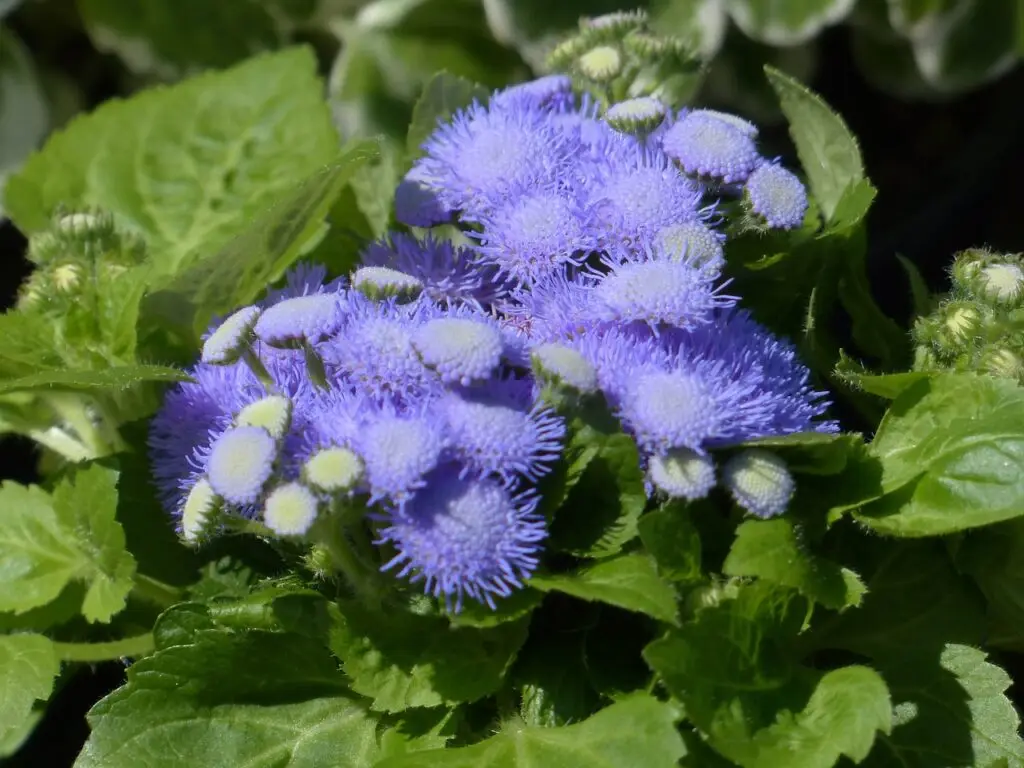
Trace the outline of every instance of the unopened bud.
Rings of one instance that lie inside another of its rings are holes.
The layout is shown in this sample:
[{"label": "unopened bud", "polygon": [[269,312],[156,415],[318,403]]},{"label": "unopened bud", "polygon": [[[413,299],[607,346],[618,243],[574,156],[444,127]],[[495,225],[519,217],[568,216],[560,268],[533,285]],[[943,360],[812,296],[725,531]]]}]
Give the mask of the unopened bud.
[{"label": "unopened bud", "polygon": [[184,504],[181,519],[181,539],[188,544],[197,544],[207,537],[215,523],[216,513],[220,505],[220,500],[209,483],[205,478],[201,478],[193,486],[189,492]]},{"label": "unopened bud", "polygon": [[1019,352],[1002,345],[995,344],[983,349],[979,360],[979,369],[984,372],[997,377],[1013,379],[1024,383],[1024,360]]},{"label": "unopened bud", "polygon": [[649,470],[649,478],[652,484],[672,498],[683,498],[692,501],[706,497],[715,485],[716,480],[714,463],[710,456],[699,454],[687,448],[677,448],[662,456],[655,456],[650,459]]},{"label": "unopened bud", "polygon": [[739,453],[726,462],[722,470],[724,484],[738,505],[760,518],[769,518],[782,514],[786,509],[795,489],[795,483],[783,459],[770,452],[760,449],[748,449]]},{"label": "unopened bud", "polygon": [[621,54],[616,47],[609,45],[602,45],[591,49],[580,57],[577,61],[577,67],[580,73],[588,79],[598,83],[608,83],[621,73],[623,63]]}]

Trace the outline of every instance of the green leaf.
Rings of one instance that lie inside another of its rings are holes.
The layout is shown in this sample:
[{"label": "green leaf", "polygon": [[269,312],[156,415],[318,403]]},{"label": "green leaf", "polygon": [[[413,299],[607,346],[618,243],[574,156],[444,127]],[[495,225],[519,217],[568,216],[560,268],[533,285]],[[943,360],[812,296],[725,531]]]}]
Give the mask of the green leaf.
[{"label": "green leaf", "polygon": [[496,691],[525,638],[528,622],[507,623],[488,629],[450,626],[448,620],[396,611],[377,613],[355,603],[342,603],[331,633],[331,648],[342,661],[353,691],[372,699],[372,708],[379,711],[400,712],[413,707],[429,707],[475,701]]},{"label": "green leaf", "polygon": [[849,666],[828,672],[820,679],[805,708],[794,716],[757,733],[753,744],[748,745],[749,752],[740,763],[745,768],[772,768],[779,766],[798,768],[831,768],[843,754],[859,764],[867,755],[875,742],[876,733],[888,734],[891,730],[891,707],[889,691],[884,680],[875,670],[862,666]]},{"label": "green leaf", "polygon": [[0,610],[21,613],[45,605],[56,598],[70,581],[80,577],[88,568],[88,560],[68,531],[63,526],[54,510],[50,497],[38,487],[5,482],[0,488]]},{"label": "green leaf", "polygon": [[1010,69],[1019,54],[1017,33],[1020,15],[1019,4],[1010,0],[1002,2],[973,2],[969,0],[926,2],[919,0],[891,0],[888,4],[890,21],[909,41],[911,55],[920,77],[936,92],[957,93],[972,89]]},{"label": "green leaf", "polygon": [[900,254],[896,254],[896,258],[907,274],[912,300],[914,317],[929,314],[934,308],[935,301],[924,278],[916,265],[910,260]]},{"label": "green leaf", "polygon": [[[51,115],[48,103],[29,51],[23,43],[7,28],[0,28],[0,218],[4,217],[3,191],[7,177],[17,169],[23,161],[44,139],[51,126]],[[0,19],[5,2],[0,0]]]},{"label": "green leaf", "polygon": [[87,569],[84,575],[89,585],[81,609],[89,622],[107,622],[124,607],[127,596],[132,587],[136,564],[134,558],[125,548],[124,531],[116,520],[118,472],[93,464],[85,469],[79,469],[59,484],[54,491],[52,499],[54,510],[65,530],[76,535],[78,547],[87,559]]},{"label": "green leaf", "polygon": [[4,743],[17,733],[23,730],[33,717],[32,709],[36,701],[45,701],[50,695],[56,677],[60,670],[60,663],[50,640],[41,635],[26,633],[0,636],[0,743]]},{"label": "green leaf", "polygon": [[864,584],[854,572],[811,552],[793,521],[785,517],[772,520],[752,520],[742,523],[737,530],[736,539],[723,566],[725,575],[755,577],[796,589],[810,599],[828,608],[839,610],[859,605],[865,592]]},{"label": "green leaf", "polygon": [[839,204],[846,193],[847,188],[858,184],[864,180],[864,170],[857,142],[842,119],[817,95],[781,71],[766,66],[768,80],[778,97],[780,105],[788,120],[791,134],[811,189],[828,223],[835,218]]},{"label": "green leaf", "polygon": [[893,400],[911,386],[923,380],[931,378],[934,374],[933,372],[915,371],[887,374],[875,374],[863,373],[846,370],[839,370],[838,375],[845,381],[869,393],[886,399]]},{"label": "green leaf", "polygon": [[980,644],[985,640],[985,617],[975,589],[953,567],[942,543],[937,541],[893,542],[860,539],[857,551],[863,556],[871,556],[876,562],[857,566],[866,579],[867,593],[860,608],[834,616],[813,628],[809,646],[816,648],[844,649],[879,660],[896,660],[914,656],[939,648],[945,643]]},{"label": "green leaf", "polygon": [[378,757],[376,724],[363,707],[345,691],[345,679],[322,643],[299,635],[270,633],[256,630],[237,635],[223,630],[200,629],[188,641],[161,650],[136,662],[128,671],[127,684],[98,702],[87,715],[92,732],[75,768],[173,768],[186,764],[195,768],[227,766],[287,765],[291,768],[336,765],[370,768]]},{"label": "green leaf", "polygon": [[582,567],[574,572],[554,575],[535,575],[529,581],[530,586],[545,592],[558,591],[584,600],[601,602],[644,614],[668,623],[678,623],[678,616],[675,590],[658,576],[655,564],[648,556],[639,554],[625,554]]},{"label": "green leaf", "polygon": [[448,617],[454,626],[464,626],[482,628],[489,628],[524,618],[534,611],[542,602],[544,594],[536,590],[525,588],[514,591],[510,596],[497,601],[495,610],[475,601],[466,602],[459,613],[451,613]]},{"label": "green leaf", "polygon": [[297,259],[303,245],[321,227],[330,207],[357,170],[379,155],[376,142],[367,140],[352,144],[332,162],[282,195],[270,210],[257,218],[224,247],[186,265],[169,286],[151,299],[150,310],[181,322],[183,317],[192,318],[191,325],[198,337],[216,313],[224,314],[239,306],[253,301]]},{"label": "green leaf", "polygon": [[500,733],[478,744],[468,747],[428,751],[384,760],[375,768],[555,768],[634,768],[641,765],[645,768],[673,768],[686,751],[682,740],[675,728],[676,712],[672,706],[645,695],[638,695],[611,705],[582,722],[568,727],[548,728],[512,722]]},{"label": "green leaf", "polygon": [[841,22],[854,7],[855,0],[777,0],[773,2],[759,2],[755,0],[727,0],[726,9],[739,28],[749,37],[771,46],[794,46],[808,41],[817,36],[825,27]]},{"label": "green leaf", "polygon": [[851,231],[864,220],[877,194],[877,190],[865,178],[846,187],[837,204],[830,222],[823,236],[846,233]]},{"label": "green leaf", "polygon": [[57,205],[81,206],[94,205],[112,212],[121,224],[145,236],[153,262],[163,274],[174,275],[179,265],[216,251],[248,226],[249,221],[336,155],[337,139],[316,73],[316,61],[310,49],[298,48],[254,58],[230,70],[202,75],[171,87],[146,90],[125,101],[111,100],[89,115],[77,118],[48,141],[9,182],[5,198],[11,218],[26,234],[46,228]]},{"label": "green leaf", "polygon": [[1024,496],[1024,390],[1009,380],[966,374],[944,374],[913,384],[896,399],[882,422],[869,450],[882,464],[882,498],[862,508],[857,518],[880,533],[901,536],[925,536],[945,534],[1002,521],[1024,514],[1020,501]]},{"label": "green leaf", "polygon": [[535,624],[531,639],[520,652],[511,676],[522,697],[520,715],[528,726],[558,727],[582,721],[599,708],[600,699],[596,691],[590,686],[584,654],[584,644],[587,633],[583,631],[574,631],[559,624],[556,631],[549,636],[540,635]]},{"label": "green leaf", "polygon": [[643,655],[674,696],[682,701],[689,719],[703,732],[715,750],[744,768],[771,768],[782,765],[803,768],[831,768],[842,753],[858,761],[869,752],[877,731],[889,731],[890,707],[888,692],[881,676],[866,667],[848,666],[823,674],[797,666],[787,653],[802,620],[801,601],[791,599],[792,593],[761,583],[739,587],[733,596],[697,612],[694,619],[646,648]]},{"label": "green leaf", "polygon": [[414,158],[419,156],[422,144],[435,130],[439,122],[447,120],[458,110],[468,106],[475,100],[485,105],[491,92],[483,86],[445,72],[438,72],[426,85],[420,97],[414,106],[412,120],[409,126],[406,142],[406,148],[410,157]]},{"label": "green leaf", "polygon": [[702,577],[701,562],[702,551],[700,535],[693,522],[686,503],[668,503],[661,508],[645,514],[639,521],[639,533],[645,548],[654,558],[661,576],[672,581],[687,582],[699,581]]},{"label": "green leaf", "polygon": [[948,644],[937,654],[900,659],[897,663],[878,665],[891,691],[894,703],[892,734],[880,737],[874,750],[861,765],[865,768],[887,768],[891,766],[912,766],[916,768],[944,768],[948,766],[974,766],[989,768],[1024,765],[1024,743],[1020,735],[1020,718],[1005,693],[1012,680],[1003,670],[987,661],[985,653],[969,646]]},{"label": "green leaf", "polygon": [[439,707],[435,708],[407,710],[397,723],[381,733],[379,759],[416,752],[443,748],[453,736],[460,720],[459,711]]},{"label": "green leaf", "polygon": [[784,458],[791,471],[804,474],[827,475],[836,475],[843,471],[849,459],[863,449],[863,436],[852,433],[834,433],[804,432],[775,437],[758,438],[745,442],[745,446],[768,449]]},{"label": "green leaf", "polygon": [[956,566],[972,578],[986,598],[989,629],[986,646],[1024,653],[1024,518],[1018,518],[1008,522],[972,531],[963,540],[956,552]]},{"label": "green leaf", "polygon": [[59,390],[119,390],[128,388],[143,382],[177,382],[189,380],[188,375],[178,369],[157,365],[113,366],[102,370],[71,370],[53,369],[10,379],[0,379],[0,394],[15,391],[55,389]]},{"label": "green leaf", "polygon": [[569,466],[569,474],[574,476],[578,466],[583,465],[582,471],[559,510],[551,527],[550,546],[584,557],[602,558],[615,555],[638,534],[637,524],[648,501],[635,441],[617,429],[609,435],[588,425],[575,431],[569,446],[570,455],[577,455],[575,466]]},{"label": "green leaf", "polygon": [[133,71],[173,78],[196,68],[218,68],[231,65],[261,50],[277,47],[281,41],[270,13],[261,4],[247,0],[223,0],[212,6],[203,0],[151,0],[133,9],[116,0],[78,0],[78,8],[86,28],[98,49],[117,53]]}]

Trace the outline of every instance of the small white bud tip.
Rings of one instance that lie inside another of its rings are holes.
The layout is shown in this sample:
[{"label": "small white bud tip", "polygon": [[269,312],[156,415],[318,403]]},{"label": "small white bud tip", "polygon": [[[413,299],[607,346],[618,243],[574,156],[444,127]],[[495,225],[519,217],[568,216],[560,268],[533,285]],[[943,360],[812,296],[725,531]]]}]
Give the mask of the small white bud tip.
[{"label": "small white bud tip", "polygon": [[784,461],[773,453],[759,449],[749,449],[736,454],[722,467],[723,483],[738,505],[760,518],[769,518],[782,514],[787,508],[795,489],[795,482]]},{"label": "small white bud tip", "polygon": [[341,447],[331,447],[319,451],[307,461],[302,470],[304,480],[315,489],[325,493],[344,493],[353,489],[363,477],[364,466],[360,457],[351,450]]},{"label": "small white bud tip", "polygon": [[260,315],[260,309],[254,305],[238,310],[222,322],[220,326],[207,338],[203,345],[201,357],[202,362],[215,365],[226,365],[234,362],[240,357],[251,341],[253,327]]},{"label": "small white bud tip", "polygon": [[545,343],[534,348],[531,356],[533,365],[539,376],[559,385],[567,386],[584,394],[596,393],[599,385],[596,369],[584,356],[574,349],[558,343]]},{"label": "small white bud tip", "polygon": [[672,498],[683,498],[692,501],[706,497],[716,483],[715,466],[710,456],[699,454],[692,450],[684,448],[670,450],[666,455],[652,457],[649,466],[649,478],[652,484]]},{"label": "small white bud tip", "polygon": [[265,430],[276,440],[281,440],[290,428],[293,405],[290,399],[281,395],[269,395],[259,400],[252,402],[241,409],[235,417],[235,426],[246,426],[259,427]]},{"label": "small white bud tip", "polygon": [[264,523],[280,536],[301,536],[308,531],[317,517],[318,509],[318,500],[310,490],[300,483],[292,482],[274,489],[267,497],[264,509]]}]

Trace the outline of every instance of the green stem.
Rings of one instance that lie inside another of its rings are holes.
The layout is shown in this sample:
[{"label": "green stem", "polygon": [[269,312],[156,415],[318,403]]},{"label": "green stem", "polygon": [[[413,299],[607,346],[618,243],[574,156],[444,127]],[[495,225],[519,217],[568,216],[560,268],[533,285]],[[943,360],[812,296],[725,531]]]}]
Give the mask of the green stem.
[{"label": "green stem", "polygon": [[314,540],[323,546],[330,557],[333,568],[342,574],[357,597],[369,606],[379,607],[382,601],[382,594],[376,570],[367,567],[355,553],[340,519],[342,515],[336,512],[322,518],[312,532]]},{"label": "green stem", "polygon": [[54,642],[53,647],[59,659],[63,661],[74,662],[97,662],[122,658],[144,656],[154,650],[154,639],[152,633],[143,634],[114,641],[98,643],[66,643]]},{"label": "green stem", "polygon": [[226,527],[237,533],[248,534],[263,538],[273,539],[277,538],[277,534],[266,525],[258,521],[240,517],[225,515],[223,521]]},{"label": "green stem", "polygon": [[81,441],[88,449],[90,453],[90,458],[96,458],[108,455],[114,452],[113,447],[97,427],[92,416],[89,412],[88,403],[81,395],[69,393],[51,393],[46,396],[46,401],[57,415],[68,424]]},{"label": "green stem", "polygon": [[28,437],[48,449],[60,455],[72,463],[79,463],[94,457],[92,451],[65,431],[58,427],[52,427],[38,430],[34,429],[27,432]]},{"label": "green stem", "polygon": [[135,573],[134,584],[130,594],[136,598],[162,608],[168,608],[183,601],[185,597],[184,591],[179,588],[172,586],[141,573]]}]

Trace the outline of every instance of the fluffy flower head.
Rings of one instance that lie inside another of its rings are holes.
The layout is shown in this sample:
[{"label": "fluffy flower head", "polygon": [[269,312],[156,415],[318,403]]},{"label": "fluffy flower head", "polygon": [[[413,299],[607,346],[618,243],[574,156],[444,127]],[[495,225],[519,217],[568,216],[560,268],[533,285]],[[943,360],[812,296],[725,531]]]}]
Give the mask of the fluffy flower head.
[{"label": "fluffy flower head", "polygon": [[494,596],[506,596],[534,571],[538,563],[536,553],[546,534],[543,518],[535,512],[538,500],[533,494],[513,496],[501,483],[493,479],[461,476],[455,469],[440,469],[430,480],[403,508],[392,515],[382,538],[393,543],[400,554],[384,567],[401,566],[399,576],[411,575],[413,581],[423,581],[427,592],[442,598],[459,610],[466,595],[494,607]]},{"label": "fluffy flower head", "polygon": [[442,431],[427,418],[390,416],[385,415],[370,423],[360,437],[358,448],[364,462],[372,494],[377,498],[388,497],[398,500],[404,499],[410,491],[422,485],[423,477],[438,465],[444,444]]}]

